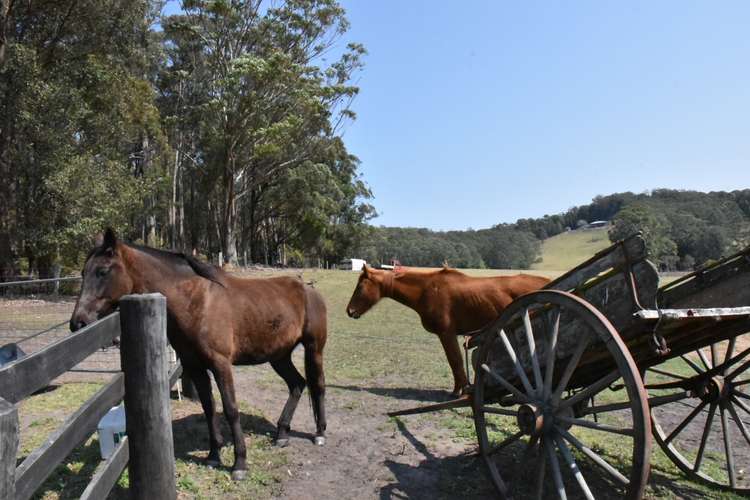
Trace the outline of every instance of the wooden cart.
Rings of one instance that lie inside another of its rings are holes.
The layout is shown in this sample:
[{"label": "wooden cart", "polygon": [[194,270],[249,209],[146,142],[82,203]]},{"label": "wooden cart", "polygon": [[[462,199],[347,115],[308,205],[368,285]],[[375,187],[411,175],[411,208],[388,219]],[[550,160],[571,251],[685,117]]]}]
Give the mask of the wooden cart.
[{"label": "wooden cart", "polygon": [[504,498],[641,498],[649,477],[652,436],[670,459],[691,478],[739,492],[750,492],[750,371],[750,335],[742,336],[750,330],[750,248],[658,289],[657,269],[647,260],[644,239],[636,235],[613,245],[538,291],[516,299],[493,324],[467,341],[467,359],[471,359],[475,374],[471,393],[459,400],[393,413],[401,415],[465,406],[472,407],[480,451],[496,490]]}]

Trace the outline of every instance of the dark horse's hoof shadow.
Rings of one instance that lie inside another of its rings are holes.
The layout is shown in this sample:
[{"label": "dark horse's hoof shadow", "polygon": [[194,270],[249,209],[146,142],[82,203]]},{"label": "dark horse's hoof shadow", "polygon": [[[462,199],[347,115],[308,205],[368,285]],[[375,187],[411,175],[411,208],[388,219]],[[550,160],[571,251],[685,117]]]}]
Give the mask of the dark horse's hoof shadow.
[{"label": "dark horse's hoof shadow", "polygon": [[[230,470],[230,464],[210,464],[205,460],[209,450],[209,443],[205,417],[202,413],[196,413],[173,421],[173,429],[175,452],[175,457],[182,460],[192,462],[213,468],[219,468]],[[250,415],[240,412],[240,422],[244,434],[251,436],[267,436],[273,439],[276,434],[276,426],[266,419],[255,415]],[[219,413],[219,419],[223,441],[227,445],[233,442],[231,432],[223,416]],[[303,439],[311,443],[315,443],[315,434],[292,430],[288,432],[288,437]]]},{"label": "dark horse's hoof shadow", "polygon": [[448,401],[454,398],[448,390],[427,389],[407,388],[392,388],[370,387],[348,386],[328,384],[327,388],[359,392],[366,392],[377,395],[395,399],[436,402]]},{"label": "dark horse's hoof shadow", "polygon": [[[208,464],[206,459],[209,449],[209,442],[205,417],[201,412],[173,420],[173,429],[175,458],[207,466],[213,465],[216,469],[218,464]],[[258,416],[245,414],[240,412],[240,420],[243,434],[253,436],[274,436],[277,428],[266,419]],[[221,427],[221,435],[225,444],[233,443],[231,432],[223,415],[219,415],[219,420]],[[220,467],[229,470],[231,464],[227,464]]]}]

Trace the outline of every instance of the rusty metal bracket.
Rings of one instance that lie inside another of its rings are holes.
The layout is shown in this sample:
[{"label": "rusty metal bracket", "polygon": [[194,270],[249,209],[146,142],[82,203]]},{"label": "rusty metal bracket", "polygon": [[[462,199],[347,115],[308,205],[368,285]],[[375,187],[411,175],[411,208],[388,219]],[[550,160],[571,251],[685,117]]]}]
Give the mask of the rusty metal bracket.
[{"label": "rusty metal bracket", "polygon": [[661,356],[665,356],[669,354],[671,350],[668,346],[666,340],[663,335],[660,334],[659,331],[663,318],[661,309],[657,309],[659,317],[654,327],[652,334],[652,344],[657,355]]},{"label": "rusty metal bracket", "polygon": [[628,288],[634,303],[639,310],[643,310],[644,308],[641,304],[638,295],[633,268],[633,262],[629,253],[627,246],[624,241],[621,244],[622,249],[625,260],[625,273],[627,280]]}]

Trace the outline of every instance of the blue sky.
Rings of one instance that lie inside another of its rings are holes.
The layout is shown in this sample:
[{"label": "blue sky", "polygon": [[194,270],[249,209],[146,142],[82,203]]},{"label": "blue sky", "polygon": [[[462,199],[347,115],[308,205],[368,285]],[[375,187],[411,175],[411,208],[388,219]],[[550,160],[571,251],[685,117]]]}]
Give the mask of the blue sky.
[{"label": "blue sky", "polygon": [[662,187],[708,191],[750,188],[750,2],[666,2],[550,1],[546,2],[342,0],[352,26],[343,41],[363,42],[369,53],[364,70],[358,75],[361,92],[352,106],[359,116],[344,132],[348,149],[362,160],[362,176],[375,193],[374,204],[381,215],[371,222],[377,225],[417,226],[438,229],[481,228],[522,218],[562,212],[597,195],[623,191],[639,192]]},{"label": "blue sky", "polygon": [[346,144],[362,161],[363,176],[375,193],[375,205],[382,214],[373,224],[431,227],[435,229],[482,228],[501,222],[561,212],[601,194],[628,190],[638,192],[660,187],[703,190],[731,190],[750,186],[750,2],[504,2],[344,1],[352,26],[348,38],[364,43],[370,53],[360,81],[361,93],[353,106],[359,117],[346,131]]}]

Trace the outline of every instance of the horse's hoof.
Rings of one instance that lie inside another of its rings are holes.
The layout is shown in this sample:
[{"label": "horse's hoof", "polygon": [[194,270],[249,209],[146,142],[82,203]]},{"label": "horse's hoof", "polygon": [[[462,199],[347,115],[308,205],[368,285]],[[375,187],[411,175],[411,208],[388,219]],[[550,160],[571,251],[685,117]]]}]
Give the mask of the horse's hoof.
[{"label": "horse's hoof", "polygon": [[275,440],[275,446],[280,447],[284,447],[288,446],[289,442],[289,439],[287,438],[280,438]]},{"label": "horse's hoof", "polygon": [[211,459],[207,459],[205,463],[208,468],[217,468],[221,466],[221,464],[220,460]]},{"label": "horse's hoof", "polygon": [[245,470],[233,470],[231,474],[231,476],[232,480],[236,481],[240,481],[244,480],[247,476],[247,471]]},{"label": "horse's hoof", "polygon": [[324,446],[326,440],[324,436],[316,436],[314,439],[314,441],[315,445],[320,446]]}]

